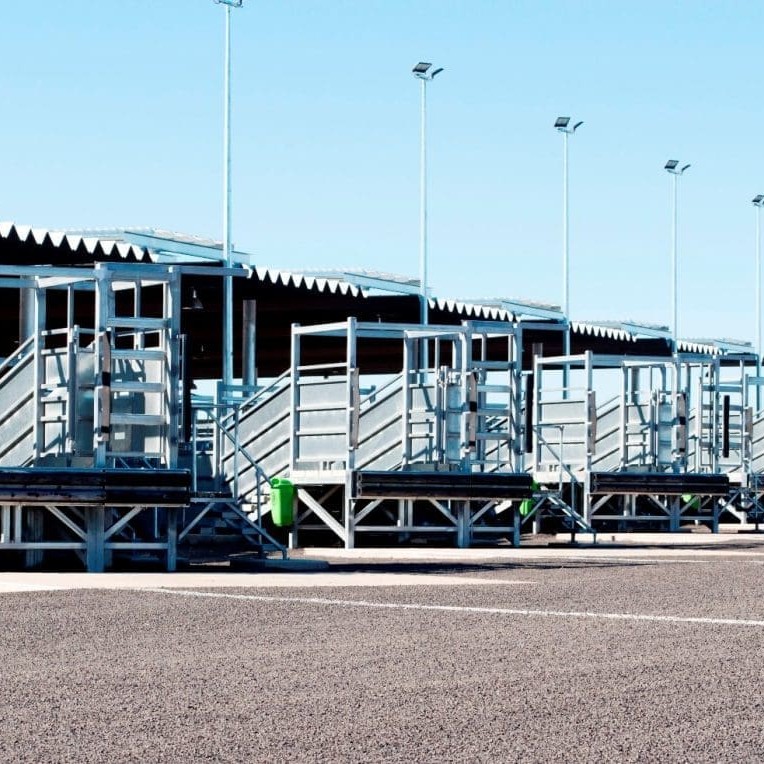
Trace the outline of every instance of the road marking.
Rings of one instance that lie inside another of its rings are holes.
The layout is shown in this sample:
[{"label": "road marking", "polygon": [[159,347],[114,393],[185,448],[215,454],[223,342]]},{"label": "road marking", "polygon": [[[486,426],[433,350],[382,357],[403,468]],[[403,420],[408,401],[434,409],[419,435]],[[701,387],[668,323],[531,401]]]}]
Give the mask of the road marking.
[{"label": "road marking", "polygon": [[602,613],[587,611],[571,611],[516,609],[512,608],[422,604],[416,603],[389,603],[364,600],[343,600],[324,598],[273,596],[224,593],[174,589],[146,588],[135,590],[142,592],[168,594],[196,598],[226,599],[261,602],[322,605],[351,608],[363,608],[393,610],[413,610],[478,614],[571,618],[584,619],[677,623],[755,627],[764,627],[764,620],[723,618],[621,613]]},{"label": "road marking", "polygon": [[10,593],[36,591],[58,591],[65,590],[67,587],[45,584],[30,583],[13,581],[0,581],[0,593]]}]

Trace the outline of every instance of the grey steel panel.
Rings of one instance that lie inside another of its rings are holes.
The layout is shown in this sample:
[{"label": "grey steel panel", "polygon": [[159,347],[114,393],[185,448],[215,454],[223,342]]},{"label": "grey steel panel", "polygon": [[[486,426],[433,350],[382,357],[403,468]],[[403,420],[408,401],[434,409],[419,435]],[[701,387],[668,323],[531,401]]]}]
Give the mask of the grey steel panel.
[{"label": "grey steel panel", "polygon": [[33,356],[28,356],[4,375],[0,381],[0,466],[19,466],[29,463],[34,454],[34,412],[33,393],[34,383]]}]

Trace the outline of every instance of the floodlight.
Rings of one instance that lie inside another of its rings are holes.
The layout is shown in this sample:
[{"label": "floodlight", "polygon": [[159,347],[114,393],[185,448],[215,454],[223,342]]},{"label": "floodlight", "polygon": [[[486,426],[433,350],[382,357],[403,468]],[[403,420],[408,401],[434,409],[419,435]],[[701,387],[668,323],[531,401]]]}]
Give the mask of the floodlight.
[{"label": "floodlight", "polygon": [[583,121],[578,121],[580,122],[576,123],[572,129],[574,133],[582,124],[583,126]]},{"label": "floodlight", "polygon": [[681,169],[680,173],[682,173],[684,172],[691,167],[691,164],[685,164]]},{"label": "floodlight", "polygon": [[432,79],[438,74],[444,70],[444,68],[442,67],[435,70],[435,71],[430,74],[430,79]]},{"label": "floodlight", "polygon": [[558,117],[555,122],[554,127],[557,128],[566,128],[570,121],[570,117]]},{"label": "floodlight", "polygon": [[227,5],[231,7],[242,7],[243,0],[213,0],[217,4],[222,4]]}]

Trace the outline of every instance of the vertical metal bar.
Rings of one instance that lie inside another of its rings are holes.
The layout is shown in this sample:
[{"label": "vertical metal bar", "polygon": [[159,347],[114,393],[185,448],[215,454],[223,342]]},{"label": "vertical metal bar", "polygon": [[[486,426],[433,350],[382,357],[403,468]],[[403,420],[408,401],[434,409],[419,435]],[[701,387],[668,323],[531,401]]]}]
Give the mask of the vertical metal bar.
[{"label": "vertical metal bar", "polygon": [[167,321],[167,327],[162,333],[163,342],[165,346],[164,385],[165,392],[163,398],[165,426],[164,442],[165,464],[172,469],[177,466],[177,454],[180,435],[180,403],[179,388],[182,380],[181,365],[179,308],[180,304],[180,272],[174,267],[170,267],[168,274],[168,278],[164,288],[164,317]]},{"label": "vertical metal bar", "polygon": [[198,461],[199,457],[198,448],[198,435],[197,431],[199,410],[194,408],[193,407],[191,412],[192,416],[191,424],[192,460],[191,466],[192,480],[192,490],[195,495],[198,489]]},{"label": "vertical metal bar", "polygon": [[457,546],[460,548],[466,548],[470,546],[470,540],[471,532],[470,524],[471,517],[470,502],[465,500],[456,501],[457,529]]},{"label": "vertical metal bar", "polygon": [[629,372],[625,364],[622,368],[622,378],[621,382],[622,386],[620,412],[620,451],[621,455],[620,464],[620,469],[625,469],[628,462],[628,437],[629,415],[628,402],[629,404],[628,386]]},{"label": "vertical metal bar", "polygon": [[355,467],[355,457],[357,442],[357,424],[359,415],[358,408],[359,403],[358,386],[356,319],[352,317],[347,319],[346,352],[346,400],[347,404],[345,420],[347,455],[346,468],[352,471]]},{"label": "vertical metal bar", "polygon": [[111,308],[111,285],[108,271],[100,264],[96,267],[95,284],[96,289],[95,298],[96,305],[94,355],[94,378],[96,389],[93,397],[94,417],[93,452],[95,466],[106,466],[106,442],[103,437],[105,424],[104,419],[104,373],[108,374],[111,370],[109,362],[107,369],[107,360],[104,356],[105,344],[109,342],[107,334],[109,317],[113,315]]},{"label": "vertical metal bar", "polygon": [[238,502],[239,496],[239,468],[238,468],[240,444],[239,421],[240,409],[237,403],[234,408],[233,415],[234,436],[233,457],[233,490],[234,500]]},{"label": "vertical metal bar", "polygon": [[[133,283],[134,303],[134,317],[139,318],[142,313],[142,294],[140,280]],[[145,347],[145,331],[138,329],[133,333],[133,347],[136,349],[141,349]],[[163,294],[163,304],[164,314],[166,317],[166,295]]]},{"label": "vertical metal bar", "polygon": [[540,470],[541,452],[542,447],[539,435],[542,423],[541,416],[541,395],[540,397],[542,367],[540,361],[540,354],[536,352],[537,348],[534,343],[533,350],[533,373],[529,385],[529,391],[532,387],[533,393],[530,403],[525,403],[533,408],[532,418],[529,423],[527,415],[526,418],[526,426],[530,426],[532,431],[533,465],[533,472]]},{"label": "vertical metal bar", "polygon": [[86,507],[85,509],[87,540],[86,541],[86,559],[88,572],[103,572],[105,564],[105,544],[104,511],[102,507]]},{"label": "vertical metal bar", "polygon": [[[563,315],[565,323],[563,335],[563,355],[570,356],[570,309],[569,298],[570,292],[569,283],[570,279],[569,270],[569,145],[569,133],[567,129],[563,131],[563,272]],[[568,389],[569,385],[570,366],[566,363],[562,368],[562,377],[563,399],[567,399],[569,395]]]},{"label": "vertical metal bar", "polygon": [[[762,324],[761,269],[761,206],[757,205],[754,207],[756,215],[756,288],[755,292],[756,306],[756,352],[757,356],[756,369],[756,376],[760,378],[762,367],[761,363],[762,345]],[[761,385],[757,383],[756,388],[756,412],[760,411],[761,407]]]},{"label": "vertical metal bar", "polygon": [[512,546],[516,548],[520,546],[521,526],[521,521],[518,503],[514,501],[512,511],[513,520],[512,535]]},{"label": "vertical metal bar", "polygon": [[67,286],[67,327],[69,328],[73,327],[74,323],[74,305],[75,291],[72,285]]},{"label": "vertical metal bar", "polygon": [[[224,213],[223,235],[224,263],[227,268],[231,266],[231,194],[232,190],[231,177],[231,5],[225,5],[225,55],[224,78]],[[232,367],[232,354],[233,350],[232,335],[233,284],[231,275],[225,275],[223,279],[224,291],[223,310],[224,314],[223,329],[223,347],[222,380],[225,385],[231,385],[233,380]]]},{"label": "vertical metal bar", "polygon": [[212,425],[213,429],[213,457],[214,473],[213,477],[215,482],[216,488],[220,488],[222,483],[221,478],[222,473],[223,453],[222,416],[224,409],[220,407],[214,407],[215,418]]},{"label": "vertical metal bar", "polygon": [[[569,317],[569,203],[569,177],[568,154],[568,144],[569,134],[567,130],[563,130],[563,144],[564,148],[563,153],[563,312],[566,319]],[[569,351],[566,347],[565,354],[567,355]]]},{"label": "vertical metal bar", "polygon": [[36,289],[32,288],[19,289],[19,345],[34,335],[36,328],[36,321],[35,317],[36,305]]},{"label": "vertical metal bar", "polygon": [[[731,399],[730,395],[724,395],[722,399],[722,457],[726,459],[729,458],[730,452],[730,419]],[[742,436],[742,427],[741,429],[741,438]]]},{"label": "vertical metal bar", "polygon": [[67,357],[67,375],[66,384],[67,390],[66,411],[66,435],[65,448],[68,454],[74,453],[76,446],[77,402],[77,363],[79,347],[79,326],[69,327],[68,334]]},{"label": "vertical metal bar", "polygon": [[672,218],[672,334],[674,342],[674,352],[677,353],[678,343],[678,259],[677,253],[678,243],[678,174],[673,174],[672,191],[673,207]]},{"label": "vertical metal bar", "polygon": [[409,463],[411,456],[411,445],[409,436],[410,430],[411,386],[411,357],[414,343],[412,339],[408,337],[404,337],[404,361],[402,379],[403,383],[402,398],[401,426],[402,448],[401,458],[404,466]]},{"label": "vertical metal bar", "polygon": [[11,506],[2,506],[0,509],[0,543],[9,543],[11,540]]},{"label": "vertical metal bar", "polygon": [[44,289],[34,289],[34,298],[33,305],[35,326],[33,343],[34,348],[33,385],[34,458],[36,464],[42,453],[44,446],[44,437],[45,429],[42,419],[44,411],[44,405],[42,401],[42,389],[45,379],[45,360],[43,354],[45,342],[43,335],[46,323],[46,293]]},{"label": "vertical metal bar", "polygon": [[177,565],[177,557],[178,509],[173,507],[169,507],[165,509],[167,521],[167,556],[166,563],[168,572],[175,572]]},{"label": "vertical metal bar", "polygon": [[291,360],[290,358],[291,372],[290,405],[290,473],[296,469],[298,458],[298,449],[297,428],[299,427],[300,419],[298,408],[300,396],[299,392],[300,376],[299,370],[300,354],[300,337],[296,332],[299,324],[292,324],[291,339]]},{"label": "vertical metal bar", "polygon": [[256,300],[243,300],[242,365],[242,382],[244,386],[255,387],[257,378],[256,371]]},{"label": "vertical metal bar", "polygon": [[[426,141],[426,79],[421,77],[420,132],[420,264],[420,323],[424,325],[428,323],[428,278],[427,247],[427,164]],[[426,368],[426,349],[422,354],[423,361],[422,368]]]}]

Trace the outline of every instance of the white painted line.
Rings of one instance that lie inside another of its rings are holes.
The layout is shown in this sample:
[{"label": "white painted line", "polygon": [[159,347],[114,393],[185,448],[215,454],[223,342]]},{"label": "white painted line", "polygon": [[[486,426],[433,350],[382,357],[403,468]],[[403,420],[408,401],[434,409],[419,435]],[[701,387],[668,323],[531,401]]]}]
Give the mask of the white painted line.
[{"label": "white painted line", "polygon": [[620,613],[601,613],[585,611],[570,611],[515,609],[510,608],[420,604],[416,603],[395,603],[375,602],[364,600],[339,600],[326,598],[288,597],[261,595],[251,595],[172,589],[150,588],[136,591],[200,598],[227,599],[246,601],[324,605],[353,608],[363,608],[397,610],[412,610],[477,614],[553,617],[629,621],[657,622],[756,627],[764,627],[764,620],[752,620],[742,619]]},{"label": "white painted line", "polygon": [[0,581],[0,593],[10,593],[36,591],[58,591],[66,589],[65,587],[40,583],[32,583],[12,581]]}]

